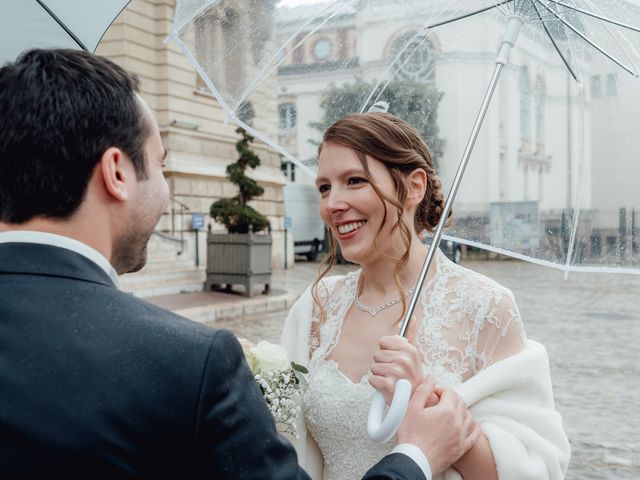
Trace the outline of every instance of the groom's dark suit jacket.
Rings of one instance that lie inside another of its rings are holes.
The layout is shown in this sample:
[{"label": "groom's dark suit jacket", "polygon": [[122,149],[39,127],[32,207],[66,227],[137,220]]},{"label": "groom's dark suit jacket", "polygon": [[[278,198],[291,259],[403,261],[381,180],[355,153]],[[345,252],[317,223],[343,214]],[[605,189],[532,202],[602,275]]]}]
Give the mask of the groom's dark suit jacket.
[{"label": "groom's dark suit jacket", "polygon": [[[42,245],[12,243],[0,245],[0,478],[129,478],[284,479],[309,478],[298,466],[294,448],[276,433],[271,416],[251,376],[238,343],[230,332],[204,327],[117,290],[105,272],[87,258],[65,249]],[[424,478],[415,464],[405,456],[396,454],[386,458],[369,472],[366,478],[388,479]]]}]

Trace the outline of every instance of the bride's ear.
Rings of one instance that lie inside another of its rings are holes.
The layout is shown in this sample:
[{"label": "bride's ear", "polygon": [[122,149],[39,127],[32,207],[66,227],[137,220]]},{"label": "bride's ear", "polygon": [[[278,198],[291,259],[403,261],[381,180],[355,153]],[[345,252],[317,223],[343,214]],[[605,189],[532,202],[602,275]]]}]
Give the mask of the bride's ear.
[{"label": "bride's ear", "polygon": [[408,190],[407,195],[407,207],[413,207],[419,205],[422,201],[426,192],[427,184],[427,175],[424,169],[417,168],[408,175],[406,182]]}]

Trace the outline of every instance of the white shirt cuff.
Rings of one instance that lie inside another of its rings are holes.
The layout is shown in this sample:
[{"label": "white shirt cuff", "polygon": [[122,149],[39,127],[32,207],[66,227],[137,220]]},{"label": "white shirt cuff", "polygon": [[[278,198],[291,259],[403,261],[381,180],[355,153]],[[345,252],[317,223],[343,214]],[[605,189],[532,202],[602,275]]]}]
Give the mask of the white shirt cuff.
[{"label": "white shirt cuff", "polygon": [[390,453],[400,453],[406,455],[416,463],[424,473],[426,480],[432,480],[432,474],[430,466],[428,461],[424,453],[417,446],[407,443],[397,445]]}]

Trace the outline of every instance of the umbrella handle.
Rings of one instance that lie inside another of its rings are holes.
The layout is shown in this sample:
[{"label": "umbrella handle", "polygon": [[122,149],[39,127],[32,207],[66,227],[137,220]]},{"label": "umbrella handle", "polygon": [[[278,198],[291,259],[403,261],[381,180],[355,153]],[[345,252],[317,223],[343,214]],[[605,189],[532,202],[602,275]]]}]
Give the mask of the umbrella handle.
[{"label": "umbrella handle", "polygon": [[412,386],[408,380],[404,379],[400,379],[396,384],[394,396],[386,418],[384,418],[384,412],[386,405],[385,397],[378,391],[376,391],[370,408],[368,419],[367,429],[369,437],[374,441],[378,443],[385,443],[391,439],[395,434],[403,420],[408,407],[411,394]]}]

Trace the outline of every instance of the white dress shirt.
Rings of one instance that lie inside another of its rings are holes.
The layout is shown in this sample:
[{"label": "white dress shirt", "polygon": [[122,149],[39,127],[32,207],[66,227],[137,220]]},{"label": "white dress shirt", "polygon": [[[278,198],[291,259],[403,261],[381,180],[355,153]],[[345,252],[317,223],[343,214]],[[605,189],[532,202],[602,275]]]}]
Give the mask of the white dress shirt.
[{"label": "white dress shirt", "polygon": [[400,453],[405,455],[412,459],[420,468],[423,472],[427,480],[432,480],[432,474],[430,466],[428,461],[424,453],[416,446],[412,444],[405,443],[403,444],[399,444],[393,449],[391,453]]},{"label": "white dress shirt", "polygon": [[0,243],[27,243],[48,245],[66,249],[82,255],[100,267],[109,276],[116,288],[120,289],[120,284],[118,274],[110,263],[104,256],[94,249],[83,243],[69,237],[36,231],[18,230],[10,231],[0,232]]}]

